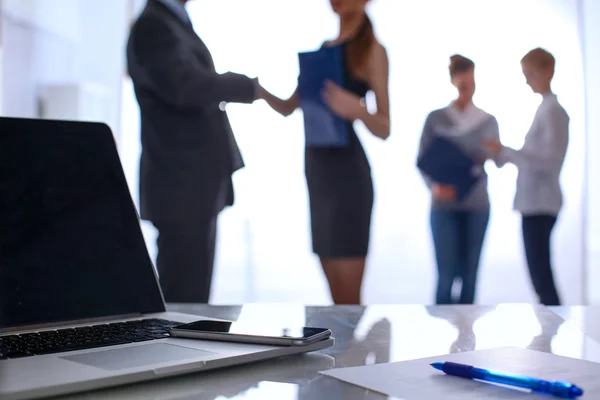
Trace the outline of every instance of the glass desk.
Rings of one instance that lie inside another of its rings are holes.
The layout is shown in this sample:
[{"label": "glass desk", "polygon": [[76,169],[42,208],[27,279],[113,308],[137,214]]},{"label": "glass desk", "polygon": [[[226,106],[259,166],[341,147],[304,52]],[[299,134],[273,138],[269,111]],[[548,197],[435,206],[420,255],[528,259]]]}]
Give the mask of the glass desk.
[{"label": "glass desk", "polygon": [[170,305],[169,310],[229,320],[261,322],[276,319],[285,325],[308,325],[331,328],[337,345],[321,352],[272,360],[259,363],[72,396],[64,399],[217,399],[245,399],[311,400],[326,399],[388,399],[388,397],[318,374],[327,369],[407,360],[481,349],[511,346],[549,352],[560,355],[600,362],[600,325],[586,322],[595,316],[596,321],[600,321],[600,308],[576,307],[549,308],[522,304],[512,304],[493,306],[447,306],[395,305],[312,307],[290,304],[250,304],[240,306]]}]

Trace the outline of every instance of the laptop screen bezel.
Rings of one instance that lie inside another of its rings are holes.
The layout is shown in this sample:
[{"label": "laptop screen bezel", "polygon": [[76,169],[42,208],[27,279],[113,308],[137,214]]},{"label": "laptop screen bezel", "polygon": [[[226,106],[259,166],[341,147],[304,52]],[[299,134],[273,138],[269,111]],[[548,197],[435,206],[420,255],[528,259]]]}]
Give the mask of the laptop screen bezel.
[{"label": "laptop screen bezel", "polygon": [[[119,183],[124,196],[128,196],[126,200],[130,203],[137,219],[136,234],[143,236],[140,215],[131,194],[119,155],[118,144],[109,126],[105,123],[40,119],[35,119],[4,117],[0,117],[0,129],[5,132],[16,132],[27,130],[43,135],[52,132],[66,135],[79,133],[91,136],[96,134],[98,141],[111,141],[104,146],[113,154],[107,154],[105,158],[114,160],[115,171],[119,171],[118,175]],[[69,325],[97,321],[139,316],[166,312],[166,305],[155,266],[146,246],[144,245],[148,262],[148,266],[152,271],[154,288],[149,288],[157,298],[149,300],[149,304],[154,303],[161,304],[156,309],[140,310],[134,310],[130,313],[125,315],[101,315],[88,318],[84,316],[79,319],[71,320],[44,321],[0,327],[0,334],[8,332],[44,327]]]}]

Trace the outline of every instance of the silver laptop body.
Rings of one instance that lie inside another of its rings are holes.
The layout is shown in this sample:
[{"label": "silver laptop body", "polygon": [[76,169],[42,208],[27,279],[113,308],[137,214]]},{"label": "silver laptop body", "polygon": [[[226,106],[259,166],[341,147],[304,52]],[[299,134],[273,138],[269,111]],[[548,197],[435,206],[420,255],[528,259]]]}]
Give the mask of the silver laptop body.
[{"label": "silver laptop body", "polygon": [[167,312],[154,268],[148,254],[111,131],[106,125],[96,123],[0,118],[0,218],[0,399],[38,398],[68,394],[236,365],[331,347],[333,339],[303,347],[279,347],[170,338],[167,333],[170,326],[204,318],[199,316]]}]

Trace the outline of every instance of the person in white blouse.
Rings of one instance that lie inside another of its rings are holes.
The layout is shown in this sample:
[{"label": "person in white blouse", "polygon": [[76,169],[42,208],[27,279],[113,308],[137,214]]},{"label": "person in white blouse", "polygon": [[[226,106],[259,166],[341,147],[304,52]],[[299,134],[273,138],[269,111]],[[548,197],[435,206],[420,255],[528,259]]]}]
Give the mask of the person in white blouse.
[{"label": "person in white blouse", "polygon": [[551,234],[563,202],[562,192],[559,180],[569,141],[569,116],[550,88],[555,69],[555,57],[544,49],[536,48],[525,55],[521,61],[522,67],[527,83],[535,93],[542,95],[542,101],[536,113],[534,120],[521,149],[515,149],[502,145],[498,140],[488,139],[483,142],[483,147],[493,154],[498,154],[504,161],[515,164],[518,169],[517,188],[513,207],[522,214],[522,232],[526,257],[532,283],[541,303],[545,305],[559,305],[560,301],[554,280],[551,264]]}]

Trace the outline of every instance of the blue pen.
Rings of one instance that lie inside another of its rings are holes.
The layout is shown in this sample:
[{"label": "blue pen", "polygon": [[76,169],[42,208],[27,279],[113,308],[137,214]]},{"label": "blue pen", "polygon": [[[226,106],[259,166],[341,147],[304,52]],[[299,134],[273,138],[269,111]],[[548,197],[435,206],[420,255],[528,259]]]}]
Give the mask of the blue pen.
[{"label": "blue pen", "polygon": [[570,383],[555,381],[547,381],[525,376],[509,374],[501,372],[478,368],[472,366],[449,362],[433,362],[431,366],[447,374],[470,379],[474,379],[502,384],[512,386],[529,389],[536,392],[543,393],[562,398],[572,399],[582,395],[584,390]]}]

